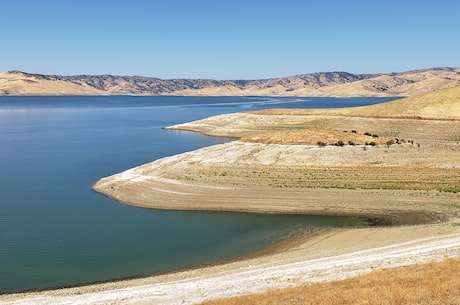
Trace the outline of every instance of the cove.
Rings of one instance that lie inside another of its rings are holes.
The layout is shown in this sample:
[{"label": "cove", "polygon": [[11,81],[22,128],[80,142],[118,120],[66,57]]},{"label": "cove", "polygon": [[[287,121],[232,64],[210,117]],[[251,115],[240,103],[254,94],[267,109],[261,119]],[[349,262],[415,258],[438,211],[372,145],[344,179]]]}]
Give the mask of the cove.
[{"label": "cove", "polygon": [[336,217],[312,217],[296,215],[264,215],[198,212],[160,211],[132,207],[117,203],[91,191],[90,187],[97,179],[163,157],[227,141],[230,139],[209,137],[193,133],[165,131],[162,127],[223,113],[279,107],[338,107],[363,105],[388,101],[389,98],[354,98],[348,99],[328,98],[202,97],[0,97],[0,293],[65,286],[137,276],[169,271],[241,256],[260,249],[301,228],[315,226],[348,226],[351,219]]}]

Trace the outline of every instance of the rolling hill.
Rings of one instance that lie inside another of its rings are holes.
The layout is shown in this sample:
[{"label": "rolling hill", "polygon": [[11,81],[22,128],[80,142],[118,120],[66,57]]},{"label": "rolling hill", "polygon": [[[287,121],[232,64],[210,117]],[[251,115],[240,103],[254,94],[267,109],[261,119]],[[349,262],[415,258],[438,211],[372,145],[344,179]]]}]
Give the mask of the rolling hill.
[{"label": "rolling hill", "polygon": [[448,119],[460,120],[460,86],[456,87],[432,91],[413,96],[379,104],[367,106],[345,108],[323,109],[269,109],[253,112],[258,114],[275,115],[332,115],[362,117],[389,118],[412,118],[435,119]]},{"label": "rolling hill", "polygon": [[434,91],[394,101],[365,107],[359,107],[349,110],[349,115],[381,117],[412,117],[432,119],[460,119],[460,87],[456,87]]},{"label": "rolling hill", "polygon": [[381,74],[353,74],[345,72],[326,72],[305,74],[279,78],[254,80],[222,80],[200,79],[171,79],[167,80],[152,77],[136,76],[90,75],[83,75],[67,76],[34,74],[18,71],[12,71],[0,73],[0,95],[177,95],[214,96],[218,95],[229,96],[267,96],[271,95],[288,96],[410,96],[422,93],[451,87],[460,86],[460,68],[445,68],[434,68],[397,73]]}]

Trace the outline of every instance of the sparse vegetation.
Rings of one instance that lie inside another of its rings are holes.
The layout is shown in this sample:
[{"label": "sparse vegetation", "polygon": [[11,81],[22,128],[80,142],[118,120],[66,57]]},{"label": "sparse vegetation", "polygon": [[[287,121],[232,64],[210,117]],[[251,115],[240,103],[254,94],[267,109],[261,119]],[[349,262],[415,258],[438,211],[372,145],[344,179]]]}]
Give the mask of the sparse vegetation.
[{"label": "sparse vegetation", "polygon": [[294,125],[287,127],[285,126],[279,130],[279,126],[274,127],[270,132],[268,128],[264,129],[264,132],[242,138],[241,141],[246,142],[252,142],[272,144],[305,145],[312,145],[325,146],[329,145],[336,146],[354,145],[365,145],[366,142],[374,142],[377,144],[385,144],[389,141],[397,142],[395,138],[380,137],[376,134],[365,133],[364,135],[360,135],[354,132],[330,130],[326,129],[310,129],[296,125]]},{"label": "sparse vegetation", "polygon": [[366,304],[391,305],[450,304],[459,304],[460,296],[460,257],[443,261],[374,271],[368,274],[346,280],[322,283],[316,283],[301,287],[273,290],[261,294],[247,295],[203,303],[207,305],[238,305],[242,304],[249,305],[270,305],[274,304],[281,305],[307,305],[311,304],[332,305],[362,305]]},{"label": "sparse vegetation", "polygon": [[446,139],[447,141],[456,142],[460,142],[460,135],[450,135],[452,136],[447,136]]},{"label": "sparse vegetation", "polygon": [[246,164],[240,166],[236,165],[224,167],[203,167],[191,168],[182,172],[182,180],[178,175],[170,177],[185,181],[197,181],[199,176],[199,182],[221,185],[250,186],[261,186],[303,188],[328,188],[351,189],[370,189],[439,191],[453,193],[460,192],[460,186],[458,180],[458,169],[452,168],[420,168],[416,169],[401,167],[374,167],[370,168],[365,166],[358,167],[356,166],[320,168],[295,166],[287,167],[270,165],[266,167],[254,166]]},{"label": "sparse vegetation", "polygon": [[401,133],[401,131],[386,131],[382,133],[382,136],[387,137],[399,137]]},{"label": "sparse vegetation", "polygon": [[460,193],[460,188],[442,188],[440,189],[439,190],[439,191],[444,192],[456,193]]}]

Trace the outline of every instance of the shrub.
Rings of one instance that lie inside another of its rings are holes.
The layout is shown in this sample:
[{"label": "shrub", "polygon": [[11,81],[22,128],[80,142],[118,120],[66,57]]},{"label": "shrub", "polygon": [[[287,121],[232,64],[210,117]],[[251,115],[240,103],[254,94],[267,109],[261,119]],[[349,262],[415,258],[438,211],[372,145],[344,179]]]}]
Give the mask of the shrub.
[{"label": "shrub", "polygon": [[319,141],[317,143],[318,146],[323,147],[327,145],[325,142]]},{"label": "shrub", "polygon": [[390,140],[386,142],[387,147],[391,146],[392,145],[396,143],[392,140]]}]

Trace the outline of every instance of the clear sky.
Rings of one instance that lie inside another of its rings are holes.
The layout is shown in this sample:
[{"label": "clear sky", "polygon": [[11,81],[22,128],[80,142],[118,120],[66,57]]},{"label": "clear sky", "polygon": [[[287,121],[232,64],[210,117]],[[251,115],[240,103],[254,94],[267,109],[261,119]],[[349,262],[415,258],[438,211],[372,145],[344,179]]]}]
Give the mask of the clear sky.
[{"label": "clear sky", "polygon": [[0,0],[0,71],[17,70],[34,73],[67,75],[88,74],[140,75],[167,78],[251,79],[279,77],[314,72],[344,71],[355,73],[399,72],[414,69],[444,66],[460,67],[460,0],[315,0],[77,0]]}]

